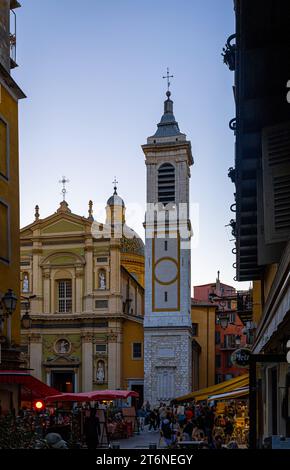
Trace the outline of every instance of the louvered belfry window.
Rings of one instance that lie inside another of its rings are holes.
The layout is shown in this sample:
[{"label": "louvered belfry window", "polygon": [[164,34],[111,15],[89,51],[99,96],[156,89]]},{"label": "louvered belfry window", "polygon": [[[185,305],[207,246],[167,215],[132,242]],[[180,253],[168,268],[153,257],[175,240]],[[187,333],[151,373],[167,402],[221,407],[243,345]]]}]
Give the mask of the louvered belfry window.
[{"label": "louvered belfry window", "polygon": [[290,236],[290,122],[289,122],[263,129],[262,138],[263,162],[263,183],[264,205],[264,225],[265,239],[266,243],[281,242],[289,240]]},{"label": "louvered belfry window", "polygon": [[175,201],[175,170],[174,166],[168,163],[164,163],[159,167],[158,172],[158,202],[162,202],[164,204]]}]

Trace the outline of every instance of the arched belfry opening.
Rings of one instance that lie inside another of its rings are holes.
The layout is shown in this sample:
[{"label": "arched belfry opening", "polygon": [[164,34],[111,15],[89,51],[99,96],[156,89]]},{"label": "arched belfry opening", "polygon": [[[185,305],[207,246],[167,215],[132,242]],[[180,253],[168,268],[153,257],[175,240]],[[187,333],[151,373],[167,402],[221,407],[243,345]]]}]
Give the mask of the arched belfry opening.
[{"label": "arched belfry opening", "polygon": [[158,202],[164,203],[164,205],[170,202],[175,202],[175,168],[172,164],[168,163],[164,163],[159,167],[158,172]]}]

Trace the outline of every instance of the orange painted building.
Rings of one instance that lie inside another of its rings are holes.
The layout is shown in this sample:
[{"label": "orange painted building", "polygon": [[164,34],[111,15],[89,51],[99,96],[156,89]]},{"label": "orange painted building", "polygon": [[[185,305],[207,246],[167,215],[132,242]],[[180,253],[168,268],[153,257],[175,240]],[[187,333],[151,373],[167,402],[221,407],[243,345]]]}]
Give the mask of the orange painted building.
[{"label": "orange painted building", "polygon": [[[247,338],[244,332],[245,326],[241,320],[237,312],[237,294],[235,288],[220,282],[218,274],[216,282],[198,286],[194,286],[194,300],[207,302],[214,298],[213,304],[216,306],[215,329],[215,384],[244,374],[246,370],[233,365],[231,359],[232,353],[240,347],[246,346]],[[228,313],[228,324],[224,330],[219,321],[219,316],[221,312]]]}]

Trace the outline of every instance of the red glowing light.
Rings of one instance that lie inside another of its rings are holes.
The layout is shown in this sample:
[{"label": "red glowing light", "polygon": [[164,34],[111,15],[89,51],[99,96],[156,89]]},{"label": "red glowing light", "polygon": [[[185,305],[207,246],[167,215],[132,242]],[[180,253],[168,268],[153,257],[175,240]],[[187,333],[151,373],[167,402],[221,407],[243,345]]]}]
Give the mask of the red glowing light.
[{"label": "red glowing light", "polygon": [[44,404],[43,402],[39,400],[40,401],[36,401],[34,405],[34,408],[37,410],[42,410],[44,408]]}]

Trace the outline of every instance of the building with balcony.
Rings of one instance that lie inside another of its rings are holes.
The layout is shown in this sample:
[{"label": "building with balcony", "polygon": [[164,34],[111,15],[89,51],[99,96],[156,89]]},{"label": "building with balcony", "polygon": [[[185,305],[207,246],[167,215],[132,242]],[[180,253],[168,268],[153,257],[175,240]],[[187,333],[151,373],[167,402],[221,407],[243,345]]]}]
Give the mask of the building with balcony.
[{"label": "building with balcony", "polygon": [[263,0],[235,0],[234,5],[236,21],[236,31],[227,42],[224,52],[224,61],[234,73],[234,94],[236,114],[229,124],[235,135],[235,165],[228,173],[234,185],[235,200],[231,207],[235,214],[235,220],[231,221],[236,241],[233,251],[236,258],[236,277],[238,281],[253,281],[253,314],[248,319],[253,338],[250,374],[250,404],[251,422],[250,439],[252,447],[262,447],[266,439],[274,435],[290,436],[290,368],[286,358],[288,342],[290,338],[290,130],[290,63],[289,59],[290,47],[289,24],[290,2]]},{"label": "building with balcony", "polygon": [[[211,363],[215,365],[214,370],[214,382],[219,383],[244,374],[245,370],[232,364],[231,358],[233,351],[240,347],[246,346],[247,342],[246,325],[240,318],[240,312],[245,314],[245,307],[242,308],[241,301],[241,294],[237,293],[234,287],[225,284],[220,281],[219,272],[215,282],[197,286],[194,286],[194,301],[206,302],[215,307],[214,329],[215,337],[214,357],[212,359]],[[225,325],[220,324],[220,314],[225,314],[227,319]],[[238,305],[242,310],[238,311]]]},{"label": "building with balcony", "polygon": [[[0,7],[0,136],[0,346],[1,350],[0,363],[0,369],[18,369],[21,364],[19,347],[20,341],[20,308],[19,271],[20,267],[19,240],[19,162],[18,139],[18,101],[26,97],[11,75],[11,70],[16,64],[16,51],[15,10],[21,5],[15,0],[2,0]],[[19,400],[18,386],[14,384],[7,384],[3,380],[0,384],[0,400],[3,412],[13,407],[17,408]],[[13,311],[8,309],[4,299],[6,293],[11,293],[11,300],[16,299],[16,307]]]}]

